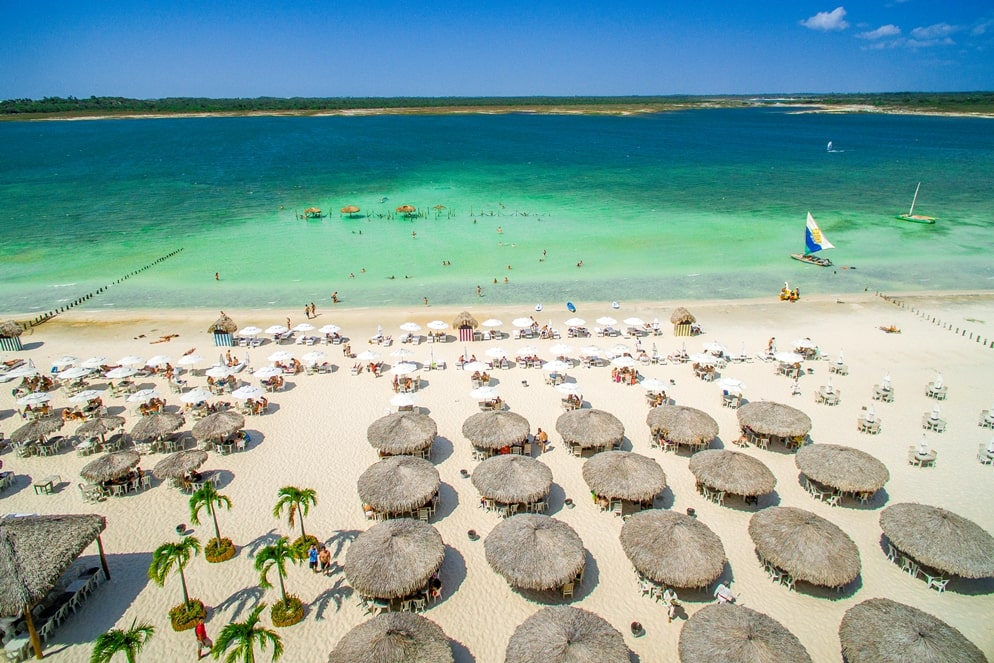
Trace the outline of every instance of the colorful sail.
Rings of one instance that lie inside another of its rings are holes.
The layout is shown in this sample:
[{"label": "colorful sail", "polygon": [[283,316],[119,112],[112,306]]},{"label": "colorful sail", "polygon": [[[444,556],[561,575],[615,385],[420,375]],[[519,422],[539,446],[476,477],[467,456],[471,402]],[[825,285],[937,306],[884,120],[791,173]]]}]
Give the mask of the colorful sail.
[{"label": "colorful sail", "polygon": [[812,215],[808,211],[805,234],[805,253],[808,254],[822,250],[836,248],[827,239],[819,228]]}]

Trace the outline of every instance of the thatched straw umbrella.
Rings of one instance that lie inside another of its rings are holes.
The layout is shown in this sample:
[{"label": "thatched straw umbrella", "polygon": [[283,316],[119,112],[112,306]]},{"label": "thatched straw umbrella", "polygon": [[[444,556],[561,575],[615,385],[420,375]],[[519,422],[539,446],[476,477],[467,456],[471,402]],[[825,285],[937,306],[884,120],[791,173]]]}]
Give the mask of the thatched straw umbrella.
[{"label": "thatched straw umbrella", "polygon": [[804,647],[796,637],[779,622],[764,614],[745,607],[732,604],[708,605],[697,612],[683,627],[679,641],[679,654],[681,663],[711,663],[716,660],[728,663],[811,663],[811,659]]},{"label": "thatched straw umbrella", "polygon": [[497,455],[483,461],[472,472],[472,482],[483,497],[507,504],[536,502],[546,497],[549,493],[553,479],[551,470],[544,464],[529,457],[518,455]]},{"label": "thatched straw umbrella", "polygon": [[136,440],[153,440],[160,439],[182,427],[184,423],[184,419],[182,415],[173,413],[158,413],[141,417],[137,423],[132,429],[131,433],[131,437]]},{"label": "thatched straw umbrella", "polygon": [[721,449],[707,449],[696,454],[690,459],[689,468],[699,483],[719,491],[742,496],[756,496],[768,494],[774,490],[776,483],[776,478],[767,466],[757,459],[743,453]]},{"label": "thatched straw umbrella", "polygon": [[683,587],[702,587],[711,583],[722,573],[726,560],[724,548],[718,536],[703,523],[692,517],[674,512],[654,509],[633,514],[622,527],[620,538],[623,549],[637,571],[654,581],[668,586]]},{"label": "thatched straw umbrella", "polygon": [[884,598],[872,598],[852,607],[845,613],[839,628],[843,656],[848,663],[904,663],[911,660],[917,663],[986,663],[987,659],[980,649],[965,637],[959,630],[930,614],[913,607]]},{"label": "thatched straw umbrella", "polygon": [[192,433],[197,440],[220,440],[245,427],[245,417],[239,413],[231,410],[224,410],[207,415],[193,426]]},{"label": "thatched straw umbrella", "polygon": [[610,447],[621,442],[624,436],[624,426],[618,418],[608,412],[596,409],[579,409],[566,412],[557,419],[556,429],[566,444],[579,446],[583,448],[598,447],[596,448]]},{"label": "thatched straw umbrella", "polygon": [[48,594],[62,575],[90,543],[97,540],[101,567],[108,580],[110,575],[99,534],[106,528],[106,518],[94,514],[80,515],[34,515],[0,518],[0,616],[14,616],[20,613],[24,615],[30,640],[38,657],[41,657],[42,645],[33,620],[31,609]]},{"label": "thatched straw umbrella", "polygon": [[78,426],[75,432],[76,436],[82,439],[88,439],[94,436],[98,436],[104,441],[106,433],[123,427],[126,421],[125,418],[118,416],[104,416],[91,419]]},{"label": "thatched straw umbrella", "polygon": [[359,661],[367,661],[379,663],[453,663],[451,642],[444,632],[435,622],[410,612],[391,612],[381,614],[357,626],[344,635],[329,656],[328,663],[353,663]]},{"label": "thatched straw umbrella", "polygon": [[530,429],[530,424],[523,416],[509,411],[485,411],[470,416],[464,423],[462,427],[462,434],[475,447],[483,449],[499,449],[505,446],[520,444],[527,440]]},{"label": "thatched straw umbrella", "polygon": [[64,423],[63,419],[59,416],[52,415],[40,418],[34,421],[28,422],[12,432],[9,439],[15,444],[19,444],[43,440],[49,435],[61,429]]},{"label": "thatched straw umbrella", "polygon": [[889,479],[889,471],[883,463],[873,456],[855,448],[829,444],[813,444],[800,449],[795,458],[795,464],[804,475],[822,484],[845,492],[860,493],[874,493],[883,487]]},{"label": "thatched straw umbrella", "polygon": [[431,446],[437,434],[437,424],[430,416],[414,412],[397,412],[382,417],[373,422],[367,429],[367,439],[370,445],[382,453],[391,455],[404,454],[416,454]]},{"label": "thatched straw umbrella", "polygon": [[675,325],[684,324],[691,324],[696,322],[696,318],[684,307],[677,307],[672,313],[670,317],[670,322]]},{"label": "thatched straw umbrella", "polygon": [[200,467],[208,459],[208,452],[197,449],[174,452],[157,463],[153,470],[154,475],[161,478],[181,479],[188,473]]},{"label": "thatched straw umbrella", "polygon": [[994,577],[994,537],[972,521],[942,508],[914,503],[898,503],[888,507],[881,512],[879,519],[881,528],[889,540],[899,549],[920,563],[946,573],[966,578],[985,578]]},{"label": "thatched straw umbrella", "polygon": [[438,471],[430,461],[412,456],[401,455],[384,458],[366,469],[358,479],[357,486],[360,499],[378,512],[389,513],[404,513],[425,505],[439,489],[440,480]]},{"label": "thatched straw umbrella", "polygon": [[404,597],[424,587],[441,566],[445,553],[445,547],[441,537],[433,526],[419,520],[402,518],[379,523],[357,537],[347,552],[344,569],[347,580],[361,596],[385,599]]},{"label": "thatched straw umbrella", "polygon": [[781,438],[803,436],[809,432],[812,424],[809,416],[797,409],[783,404],[769,401],[754,401],[744,405],[737,410],[737,416],[740,426],[745,426],[762,435],[774,435]]},{"label": "thatched straw umbrella", "polygon": [[395,211],[402,214],[410,215],[416,212],[416,208],[414,206],[407,204],[397,207]]},{"label": "thatched straw umbrella", "polygon": [[348,205],[341,208],[340,211],[341,214],[345,214],[351,217],[352,216],[360,211],[360,207],[353,205]]},{"label": "thatched straw umbrella", "polygon": [[485,540],[485,553],[488,562],[495,571],[505,578],[510,585],[524,589],[539,590],[554,589],[574,580],[583,570],[585,562],[585,551],[580,537],[568,524],[545,515],[533,514],[520,514],[507,519],[495,527]]},{"label": "thatched straw umbrella", "polygon": [[137,465],[140,461],[140,453],[134,450],[125,450],[108,453],[86,464],[80,471],[80,475],[85,479],[92,482],[99,482],[112,480],[127,474],[129,470]]},{"label": "thatched straw umbrella", "polygon": [[0,324],[0,337],[13,338],[21,336],[24,330],[15,320],[6,320]]},{"label": "thatched straw umbrella", "polygon": [[475,329],[479,326],[478,322],[467,310],[459,313],[453,321],[452,326],[455,330],[464,327],[469,327]]},{"label": "thatched straw umbrella", "polygon": [[230,334],[236,332],[239,327],[230,317],[222,313],[220,317],[208,328],[208,332],[211,333],[221,332]]},{"label": "thatched straw umbrella", "polygon": [[519,625],[510,639],[505,654],[505,663],[629,663],[630,657],[623,636],[603,618],[589,611],[569,606],[552,606],[538,611]]},{"label": "thatched straw umbrella", "polygon": [[659,436],[680,445],[687,445],[693,447],[706,447],[718,434],[718,423],[708,414],[700,410],[684,406],[670,405],[662,405],[649,410],[646,421],[653,435]]},{"label": "thatched straw umbrella", "polygon": [[831,522],[810,512],[792,507],[774,507],[755,513],[749,522],[749,533],[761,557],[767,560],[797,580],[828,587],[841,587],[855,579],[860,571],[860,558],[857,546],[847,534]]},{"label": "thatched straw umbrella", "polygon": [[583,477],[590,489],[598,495],[611,499],[619,499],[637,502],[649,502],[666,488],[666,474],[654,459],[631,452],[615,451],[608,451],[593,456],[585,462],[582,471]]}]

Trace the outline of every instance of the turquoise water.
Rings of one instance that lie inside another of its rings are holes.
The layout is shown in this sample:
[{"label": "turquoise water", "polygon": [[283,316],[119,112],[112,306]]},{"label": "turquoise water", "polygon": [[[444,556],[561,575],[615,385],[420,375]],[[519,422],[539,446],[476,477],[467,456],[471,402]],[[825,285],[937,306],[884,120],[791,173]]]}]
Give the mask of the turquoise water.
[{"label": "turquoise water", "polygon": [[[182,253],[88,301],[87,307],[290,307],[327,300],[337,290],[344,304],[367,306],[478,303],[476,285],[482,286],[484,301],[498,304],[602,300],[754,297],[777,292],[785,279],[808,293],[993,288],[994,270],[988,247],[994,219],[994,122],[982,119],[871,115],[816,115],[766,108],[745,110],[702,110],[628,117],[510,115],[337,117],[217,118],[0,123],[0,311],[48,311],[181,247]],[[828,252],[838,268],[820,270],[786,257],[803,249],[804,219],[810,210],[837,249]],[[907,211],[917,182],[923,181],[916,212],[940,218],[934,227],[896,221],[893,215]],[[321,220],[298,220],[295,214],[313,205],[329,214]],[[424,212],[415,219],[400,218],[393,209],[407,203]],[[353,219],[338,214],[346,204],[363,210]],[[830,139],[839,153],[825,151]]]}]

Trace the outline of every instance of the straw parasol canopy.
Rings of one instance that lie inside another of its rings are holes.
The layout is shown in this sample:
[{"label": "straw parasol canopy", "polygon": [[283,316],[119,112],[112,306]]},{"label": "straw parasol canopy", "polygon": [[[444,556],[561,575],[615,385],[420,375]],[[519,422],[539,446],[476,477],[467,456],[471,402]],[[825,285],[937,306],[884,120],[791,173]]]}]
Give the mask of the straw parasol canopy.
[{"label": "straw parasol canopy", "polygon": [[414,206],[407,204],[399,206],[395,210],[396,212],[404,214],[411,214],[417,210]]},{"label": "straw parasol canopy", "polygon": [[220,317],[207,329],[209,333],[223,332],[226,333],[233,333],[237,331],[239,327],[230,317],[222,313]]},{"label": "straw parasol canopy", "polygon": [[454,661],[450,640],[436,623],[419,615],[408,612],[391,612],[381,614],[357,626],[344,635],[329,656],[328,663],[353,663],[357,661],[374,661],[378,663],[450,663]]},{"label": "straw parasol canopy", "polygon": [[848,663],[903,663],[910,660],[919,663],[986,663],[987,659],[980,649],[965,637],[959,630],[930,614],[913,607],[884,598],[873,598],[853,606],[844,615],[839,628],[843,656]]},{"label": "straw parasol canopy", "polygon": [[799,640],[779,622],[764,614],[745,607],[732,604],[716,604],[703,607],[684,625],[679,638],[679,654],[681,663],[711,663],[716,660],[728,663],[811,663],[811,658]]},{"label": "straw parasol canopy", "polygon": [[106,526],[106,520],[103,516],[92,514],[68,515],[34,515],[0,518],[0,616],[14,616],[26,606],[34,605],[46,596],[66,570],[90,543],[97,539]]},{"label": "straw parasol canopy", "polygon": [[340,213],[350,215],[350,216],[360,211],[360,207],[353,205],[348,205],[340,209]]},{"label": "straw parasol canopy", "polygon": [[757,433],[775,435],[779,437],[790,437],[807,435],[811,428],[811,421],[808,415],[797,409],[783,404],[769,401],[754,401],[741,406],[737,411],[738,422],[742,426],[747,426]]},{"label": "straw parasol canopy", "polygon": [[499,449],[506,446],[522,443],[528,438],[530,427],[529,422],[521,415],[508,411],[486,411],[474,414],[465,421],[462,427],[462,435],[469,440],[474,447],[485,449]]},{"label": "straw parasol canopy", "polygon": [[620,442],[624,436],[624,426],[620,420],[612,414],[602,410],[594,409],[579,409],[566,412],[557,419],[556,430],[562,437],[565,443],[579,446],[583,448],[594,447],[608,447]]},{"label": "straw parasol canopy", "polygon": [[81,476],[91,482],[100,482],[115,479],[124,475],[140,462],[140,453],[134,450],[124,450],[108,453],[86,464],[80,471]]},{"label": "straw parasol canopy", "polygon": [[171,413],[158,413],[141,417],[137,424],[132,428],[131,435],[134,440],[148,440],[159,439],[179,429],[184,423],[184,419],[181,414]]},{"label": "straw parasol canopy", "polygon": [[367,440],[371,446],[381,452],[392,455],[399,454],[415,454],[431,446],[437,434],[437,423],[427,415],[410,411],[389,414],[374,421],[367,429]]},{"label": "straw parasol canopy", "polygon": [[881,528],[889,540],[900,550],[921,563],[943,572],[966,578],[983,578],[994,577],[994,537],[972,521],[942,508],[914,503],[898,503],[888,507],[881,512],[879,520]]},{"label": "straw parasol canopy", "polygon": [[623,525],[620,536],[620,542],[626,554],[637,571],[654,581],[668,586],[683,587],[703,587],[718,578],[724,569],[726,557],[722,543],[718,536],[703,523],[692,517],[676,512],[653,509],[634,513]]},{"label": "straw parasol canopy", "polygon": [[505,663],[621,663],[629,663],[630,657],[622,635],[603,618],[591,612],[570,606],[551,606],[538,611],[519,625],[509,640],[505,655]]},{"label": "straw parasol canopy", "polygon": [[824,485],[847,492],[875,492],[882,488],[889,479],[889,471],[883,463],[873,456],[856,448],[829,444],[816,444],[803,447],[796,453],[795,464],[804,475]]},{"label": "straw parasol canopy", "polygon": [[654,459],[636,453],[620,451],[607,451],[589,458],[584,464],[582,471],[583,477],[590,489],[600,496],[640,502],[650,501],[666,488],[666,479],[664,471]]},{"label": "straw parasol canopy", "polygon": [[699,482],[711,488],[736,495],[747,496],[756,496],[768,494],[774,490],[776,483],[776,478],[768,467],[758,459],[743,453],[721,449],[707,449],[696,454],[690,459],[689,468]]},{"label": "straw parasol canopy", "polygon": [[573,580],[583,569],[585,562],[585,551],[580,537],[568,524],[545,515],[537,514],[519,514],[505,520],[495,527],[485,540],[485,555],[490,566],[512,586],[532,590],[544,590],[557,588]]},{"label": "straw parasol canopy", "polygon": [[64,423],[61,417],[52,415],[40,418],[34,421],[28,422],[12,432],[9,439],[15,444],[21,444],[27,442],[31,442],[43,439],[47,436],[61,429]]},{"label": "straw parasol canopy", "polygon": [[220,440],[243,428],[245,424],[245,417],[237,412],[230,410],[224,410],[207,415],[193,426],[192,433],[197,440]]},{"label": "straw parasol canopy", "polygon": [[102,436],[109,432],[123,427],[125,423],[125,418],[118,416],[104,416],[94,418],[86,421],[77,427],[75,434],[82,439],[86,439],[95,436]]},{"label": "straw parasol canopy", "polygon": [[749,533],[761,557],[771,562],[797,580],[828,587],[842,587],[857,577],[860,571],[860,560],[858,548],[847,534],[831,522],[810,512],[792,507],[773,507],[753,514],[749,524]]},{"label": "straw parasol canopy", "polygon": [[479,325],[478,321],[467,311],[463,311],[457,315],[452,324],[452,327],[456,329],[463,327],[469,327],[476,329]]},{"label": "straw parasol canopy", "polygon": [[439,473],[430,461],[414,456],[399,455],[385,458],[370,466],[358,479],[357,486],[360,499],[377,511],[392,513],[406,512],[426,504],[438,490],[440,485]]},{"label": "straw parasol canopy", "polygon": [[344,569],[347,580],[361,596],[388,599],[404,597],[424,587],[441,566],[445,553],[445,547],[440,535],[434,527],[423,521],[407,518],[400,518],[379,523],[357,537],[347,552]]},{"label": "straw parasol canopy", "polygon": [[208,459],[208,454],[205,450],[191,449],[174,452],[157,463],[153,469],[154,475],[161,478],[172,478],[179,479],[184,477],[187,473],[200,467]]},{"label": "straw parasol canopy", "polygon": [[492,456],[479,464],[472,473],[472,482],[483,497],[507,504],[516,503],[531,503],[542,499],[549,494],[553,478],[551,470],[542,462],[526,456],[509,454]]},{"label": "straw parasol canopy", "polygon": [[718,423],[706,412],[690,407],[667,404],[652,408],[647,415],[646,422],[653,434],[658,434],[669,440],[678,444],[698,447],[706,447],[718,434]]},{"label": "straw parasol canopy", "polygon": [[11,319],[0,323],[0,337],[10,338],[22,336],[24,330],[17,322]]},{"label": "straw parasol canopy", "polygon": [[696,322],[696,318],[684,307],[677,307],[672,313],[670,319],[671,323],[675,325],[681,324],[694,323]]}]

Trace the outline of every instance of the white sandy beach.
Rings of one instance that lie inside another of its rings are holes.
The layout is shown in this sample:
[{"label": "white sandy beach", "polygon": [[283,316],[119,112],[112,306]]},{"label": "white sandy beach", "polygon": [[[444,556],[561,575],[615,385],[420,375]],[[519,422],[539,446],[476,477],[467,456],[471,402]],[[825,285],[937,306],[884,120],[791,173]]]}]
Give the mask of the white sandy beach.
[{"label": "white sandy beach", "polygon": [[[838,627],[845,610],[871,597],[885,597],[920,608],[954,626],[990,657],[994,652],[994,580],[953,580],[941,595],[888,561],[881,546],[880,511],[890,503],[917,502],[945,507],[994,533],[994,512],[988,502],[994,467],[979,464],[976,452],[994,433],[977,425],[979,412],[994,405],[994,350],[912,313],[911,305],[984,339],[994,339],[994,295],[931,294],[905,298],[906,309],[869,294],[807,299],[794,303],[743,301],[627,303],[614,312],[607,303],[579,304],[578,314],[592,329],[598,316],[659,318],[664,335],[641,340],[665,356],[682,346],[695,353],[711,340],[755,356],[773,335],[785,351],[795,338],[810,337],[829,359],[844,351],[850,374],[831,377],[842,398],[836,408],[815,403],[813,393],[829,379],[828,361],[807,361],[800,394],[791,396],[791,380],[775,375],[774,362],[731,363],[720,374],[744,380],[746,399],[778,401],[801,409],[812,418],[811,442],[849,445],[874,455],[889,467],[890,481],[868,506],[833,506],[813,500],[800,485],[792,454],[750,447],[742,451],[761,459],[777,477],[776,493],[760,499],[759,509],[776,504],[807,509],[840,526],[858,546],[863,568],[854,588],[842,593],[805,586],[794,592],[772,583],[758,561],[746,527],[755,509],[711,504],[697,492],[686,454],[651,449],[644,389],[610,382],[610,367],[574,368],[568,373],[582,386],[586,405],[609,411],[625,423],[625,448],[656,459],[666,472],[668,487],[656,505],[684,513],[689,506],[722,539],[728,560],[726,574],[742,603],[779,621],[798,637],[815,661],[841,661]],[[277,601],[278,589],[260,590],[252,554],[275,536],[300,534],[272,515],[277,490],[286,484],[317,489],[318,501],[305,520],[307,531],[327,542],[342,564],[351,538],[369,527],[356,493],[356,479],[378,456],[365,439],[368,425],[391,410],[391,377],[351,376],[340,346],[282,346],[289,351],[325,350],[336,369],[332,374],[287,377],[287,390],[270,395],[270,413],[246,419],[252,442],[244,453],[211,454],[203,468],[223,471],[219,491],[232,499],[233,509],[219,515],[221,531],[240,548],[235,559],[218,565],[196,557],[186,571],[190,593],[212,608],[207,626],[213,638],[228,621],[244,619],[257,600]],[[416,362],[445,359],[446,371],[422,371],[418,405],[438,423],[433,459],[442,479],[441,503],[433,522],[448,547],[441,571],[444,597],[425,612],[453,640],[456,662],[499,663],[514,628],[541,607],[509,587],[486,563],[483,540],[500,519],[478,508],[479,494],[459,470],[475,468],[470,446],[460,433],[464,420],[480,410],[469,396],[470,376],[454,367],[465,348],[482,359],[487,348],[500,345],[511,354],[525,344],[537,345],[546,361],[555,342],[608,348],[625,338],[565,339],[567,310],[489,307],[482,302],[469,310],[479,322],[495,316],[510,333],[513,318],[530,315],[561,330],[564,339],[462,343],[426,344],[377,348],[388,365],[399,361],[389,352],[408,346]],[[46,651],[59,661],[87,661],[92,640],[107,628],[129,626],[134,617],[153,623],[158,631],[140,658],[152,661],[193,660],[196,644],[192,632],[173,633],[166,612],[182,600],[178,577],[159,588],[145,577],[153,549],[176,538],[175,525],[189,522],[188,497],[165,484],[93,505],[82,501],[79,469],[92,459],[67,451],[52,457],[3,456],[4,468],[18,474],[15,485],[0,494],[0,510],[11,513],[99,513],[108,517],[103,539],[112,575],[58,631]],[[628,645],[643,663],[676,660],[680,631],[687,618],[712,601],[710,594],[682,593],[684,611],[669,625],[663,607],[643,596],[618,539],[623,520],[597,508],[581,475],[583,460],[570,456],[554,431],[562,395],[543,383],[543,371],[518,367],[491,372],[509,409],[550,432],[551,448],[538,458],[552,469],[554,481],[548,514],[573,526],[588,552],[585,580],[571,603],[601,615],[623,634]],[[181,355],[192,347],[212,365],[219,353],[206,329],[219,315],[216,311],[71,311],[20,337],[27,349],[1,358],[31,358],[44,373],[59,356]],[[304,565],[290,570],[286,586],[309,606],[303,623],[279,630],[286,648],[283,661],[322,662],[342,635],[366,619],[343,573],[315,577]],[[339,324],[358,353],[379,324],[397,340],[402,322],[452,321],[459,310],[431,306],[405,309],[351,309],[322,304],[312,325]],[[640,375],[674,382],[670,395],[676,403],[705,410],[719,422],[720,435],[711,448],[730,447],[739,434],[735,410],[721,407],[720,387],[695,378],[689,364],[640,366]],[[936,403],[923,392],[939,370],[948,386],[948,399],[939,403],[949,429],[928,436],[938,458],[935,468],[910,467],[906,450],[921,439],[920,417]],[[298,310],[225,310],[240,327],[306,322]],[[675,338],[668,317],[676,305],[687,306],[705,330],[703,336]],[[7,382],[0,394],[0,428],[7,436],[22,424]],[[872,402],[882,420],[881,435],[857,433],[856,415]],[[896,394],[895,403],[873,403],[871,389],[889,372]],[[31,481],[50,474],[61,474],[62,489],[51,495],[34,494]],[[131,404],[108,395],[103,402],[135,424]],[[269,342],[250,351],[252,366],[261,367],[276,347]],[[160,386],[170,407],[182,405],[159,378],[145,381]],[[208,523],[194,528],[203,544],[214,534]],[[635,638],[628,627],[633,620],[645,625],[646,635]],[[52,406],[67,406],[65,393],[53,391]],[[149,469],[164,456],[154,453],[140,464]],[[878,328],[892,323],[903,332],[889,335]],[[179,334],[167,343],[149,344],[166,334]],[[483,539],[470,542],[468,529],[476,529]],[[205,377],[188,377],[192,385],[205,385]],[[246,371],[240,378],[257,383]]]}]

